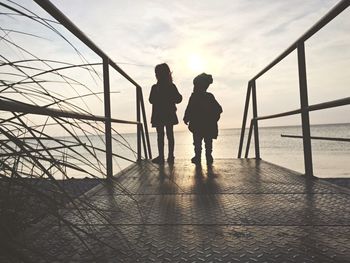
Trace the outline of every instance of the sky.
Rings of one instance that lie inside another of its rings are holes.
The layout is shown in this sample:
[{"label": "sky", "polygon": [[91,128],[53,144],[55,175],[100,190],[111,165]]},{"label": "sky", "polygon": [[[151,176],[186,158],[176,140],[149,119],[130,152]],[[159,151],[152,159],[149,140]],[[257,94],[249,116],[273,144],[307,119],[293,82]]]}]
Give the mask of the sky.
[{"label": "sky", "polygon": [[[74,0],[52,0],[52,2],[133,78],[142,86],[149,121],[151,108],[148,102],[149,89],[156,81],[154,75],[154,66],[164,62],[168,63],[173,73],[174,82],[183,96],[183,102],[178,105],[178,116],[180,123],[176,130],[183,130],[187,127],[181,122],[187,102],[193,88],[192,81],[195,76],[203,72],[213,75],[214,81],[208,91],[213,93],[222,106],[224,111],[219,124],[220,128],[232,128],[241,126],[245,95],[248,81],[282,52],[339,1],[335,0],[294,0],[290,1],[270,0],[244,0],[158,1]],[[350,80],[350,33],[350,11],[346,10],[305,44],[310,104],[318,103],[350,96],[349,84]],[[294,52],[257,81],[258,115],[267,115],[299,108],[298,77],[296,53]],[[118,92],[112,95],[112,117],[123,119],[134,119],[135,107],[133,100],[135,95],[133,87],[119,79],[116,73],[111,73],[111,90]],[[350,122],[349,106],[311,114],[311,124]],[[40,51],[42,56],[57,56],[69,60],[69,53],[64,49],[41,46]],[[271,121],[264,121],[261,126],[291,125],[300,123],[300,115]],[[101,105],[90,104],[92,111],[101,112]],[[38,10],[34,3],[22,2]],[[93,55],[88,54],[89,59],[96,60]],[[78,44],[84,51],[88,50],[82,45]]]}]

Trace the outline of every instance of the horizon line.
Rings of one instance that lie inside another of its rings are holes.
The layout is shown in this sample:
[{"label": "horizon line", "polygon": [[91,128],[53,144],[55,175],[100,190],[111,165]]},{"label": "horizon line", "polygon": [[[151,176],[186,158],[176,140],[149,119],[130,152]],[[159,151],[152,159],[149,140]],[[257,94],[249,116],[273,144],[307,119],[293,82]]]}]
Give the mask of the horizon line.
[{"label": "horizon line", "polygon": [[[292,124],[294,125],[286,125],[268,126],[259,126],[259,130],[261,128],[275,128],[292,127],[300,127],[303,125],[298,125]],[[334,125],[340,125],[349,124],[350,126],[350,122],[346,122],[344,123],[326,123],[314,124],[310,124],[310,126],[317,126]],[[231,127],[229,128],[219,128],[219,130],[224,130],[237,129],[241,129],[241,127]],[[120,132],[120,134],[133,134],[137,132],[135,132]],[[188,131],[188,129],[183,129],[179,130],[174,130],[175,132],[179,132]],[[154,133],[157,131],[150,131],[149,129],[149,133]],[[249,127],[246,127],[246,129],[249,129]]]}]

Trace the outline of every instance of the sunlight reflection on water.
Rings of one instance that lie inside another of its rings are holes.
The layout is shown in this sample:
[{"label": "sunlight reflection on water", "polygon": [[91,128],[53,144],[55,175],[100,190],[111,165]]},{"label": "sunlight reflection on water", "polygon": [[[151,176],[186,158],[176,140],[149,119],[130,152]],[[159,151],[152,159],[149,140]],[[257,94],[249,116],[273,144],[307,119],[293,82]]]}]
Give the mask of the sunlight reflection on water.
[{"label": "sunlight reflection on water", "polygon": [[[301,135],[301,127],[291,127],[259,128],[261,155],[262,159],[276,164],[302,173],[304,168],[303,162],[302,139],[283,138],[279,135],[284,134]],[[321,177],[350,177],[350,143],[346,142],[340,142],[313,140],[312,144],[314,168],[315,175]],[[237,158],[238,148],[239,143],[240,129],[226,129],[219,131],[219,138],[213,142],[213,154],[214,158]],[[190,159],[194,154],[192,142],[192,134],[188,131],[182,131],[180,132],[175,132],[175,157],[178,159]],[[313,136],[326,136],[333,137],[350,138],[350,124],[338,124],[336,125],[324,125],[312,126],[311,131]],[[113,152],[136,161],[136,155],[119,144],[114,143],[113,148]],[[153,157],[157,156],[156,133],[150,132],[150,138]],[[131,133],[122,135],[130,144],[136,150],[136,134]],[[115,173],[128,166],[130,162],[118,159],[114,168]],[[250,157],[254,157],[254,141],[252,137],[250,153]],[[105,156],[102,153],[98,155],[105,164]],[[102,148],[105,146],[100,142],[96,143]],[[167,154],[167,143],[165,146],[165,154]]]}]

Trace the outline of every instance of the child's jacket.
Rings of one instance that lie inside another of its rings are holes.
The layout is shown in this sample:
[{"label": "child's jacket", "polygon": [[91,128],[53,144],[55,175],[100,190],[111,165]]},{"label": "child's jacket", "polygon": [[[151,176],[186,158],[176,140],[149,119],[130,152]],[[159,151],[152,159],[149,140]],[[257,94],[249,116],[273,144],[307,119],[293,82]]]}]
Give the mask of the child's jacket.
[{"label": "child's jacket", "polygon": [[149,98],[149,101],[152,105],[152,111],[151,122],[153,127],[163,126],[168,125],[174,125],[178,123],[176,112],[177,109],[175,104],[182,102],[182,95],[178,92],[177,87],[173,84],[163,85],[156,84],[152,86]]},{"label": "child's jacket", "polygon": [[220,114],[222,113],[222,108],[215,98],[213,94],[206,92],[193,92],[189,100],[185,113],[184,120],[186,123],[189,122],[189,130],[193,133],[200,136],[217,139],[218,134],[218,127],[217,123],[220,118]]}]

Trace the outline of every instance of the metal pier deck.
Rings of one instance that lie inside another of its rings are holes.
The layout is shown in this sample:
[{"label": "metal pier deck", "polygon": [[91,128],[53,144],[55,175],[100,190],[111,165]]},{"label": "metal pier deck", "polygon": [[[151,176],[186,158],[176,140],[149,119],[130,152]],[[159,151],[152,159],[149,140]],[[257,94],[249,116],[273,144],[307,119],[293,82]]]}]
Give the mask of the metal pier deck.
[{"label": "metal pier deck", "polygon": [[[66,220],[73,222],[86,232],[86,241],[95,257],[88,253],[79,240],[64,226],[58,226],[54,220],[48,219],[25,233],[23,238],[49,252],[52,257],[60,262],[72,261],[125,262],[350,262],[350,191],[323,181],[306,177],[297,173],[263,161],[256,161],[252,159],[218,159],[211,169],[204,166],[197,168],[187,160],[177,160],[173,166],[166,164],[162,168],[147,161],[134,165],[118,175],[113,185],[101,184],[90,191],[85,198],[91,205],[100,209],[98,213],[93,209],[82,208],[79,212],[73,206],[60,210]],[[93,233],[99,241],[90,238],[89,233]],[[80,215],[84,214],[85,222]]]}]

